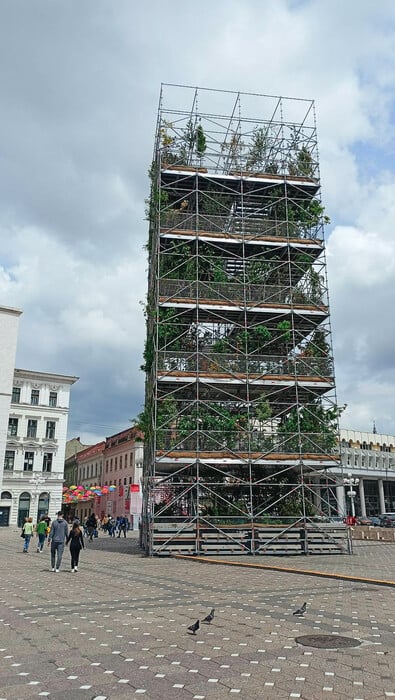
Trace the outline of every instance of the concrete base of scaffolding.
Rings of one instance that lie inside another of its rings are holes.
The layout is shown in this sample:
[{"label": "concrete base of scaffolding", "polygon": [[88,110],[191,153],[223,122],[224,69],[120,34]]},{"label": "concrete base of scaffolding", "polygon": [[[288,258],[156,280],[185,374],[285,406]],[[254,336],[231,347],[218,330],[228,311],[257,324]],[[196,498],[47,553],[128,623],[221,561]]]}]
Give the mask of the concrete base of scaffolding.
[{"label": "concrete base of scaffolding", "polygon": [[200,555],[204,556],[225,555],[267,556],[274,555],[297,555],[306,556],[326,554],[352,554],[351,529],[342,523],[315,523],[308,520],[305,525],[300,521],[289,523],[264,524],[243,522],[230,524],[208,523],[191,519],[180,522],[169,518],[167,521],[156,521],[151,525],[150,544],[147,548],[147,555],[169,556],[173,554]]}]

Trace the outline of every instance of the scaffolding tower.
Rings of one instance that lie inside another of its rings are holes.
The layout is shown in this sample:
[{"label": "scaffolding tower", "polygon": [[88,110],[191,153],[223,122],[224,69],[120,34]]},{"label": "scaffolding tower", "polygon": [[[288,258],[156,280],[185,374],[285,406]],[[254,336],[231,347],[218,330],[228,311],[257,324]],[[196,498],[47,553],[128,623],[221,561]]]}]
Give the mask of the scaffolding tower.
[{"label": "scaffolding tower", "polygon": [[141,541],[147,554],[194,553],[223,553],[246,554],[336,552],[349,551],[345,527],[324,521],[338,513],[334,493],[336,481],[328,469],[338,464],[338,417],[333,366],[323,229],[327,221],[321,201],[314,101],[162,84],[159,106],[148,209],[149,227],[149,277],[147,303],[147,336],[145,349],[146,401],[140,424],[145,433],[144,500]]}]

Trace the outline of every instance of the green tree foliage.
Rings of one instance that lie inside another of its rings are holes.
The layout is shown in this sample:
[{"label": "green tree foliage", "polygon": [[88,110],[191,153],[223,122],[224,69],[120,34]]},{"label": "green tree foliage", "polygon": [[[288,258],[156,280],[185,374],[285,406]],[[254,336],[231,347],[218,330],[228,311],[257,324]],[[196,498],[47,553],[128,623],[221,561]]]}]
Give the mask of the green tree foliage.
[{"label": "green tree foliage", "polygon": [[268,142],[267,135],[267,130],[263,128],[255,128],[252,136],[251,143],[246,161],[246,170],[254,170],[262,172],[265,172],[265,168],[267,159]]},{"label": "green tree foliage", "polygon": [[196,130],[195,134],[196,152],[199,158],[201,159],[206,151],[207,146],[206,139],[203,128],[200,123]]},{"label": "green tree foliage", "polygon": [[299,452],[299,444],[298,435],[300,430],[300,448],[302,452],[330,452],[336,447],[338,436],[338,420],[345,407],[327,407],[323,406],[321,399],[317,399],[310,404],[299,407],[293,407],[291,410],[283,419],[279,429],[279,434],[289,434],[295,436],[286,442],[284,449],[289,450],[293,449]]},{"label": "green tree foliage", "polygon": [[296,150],[293,160],[289,162],[289,173],[291,176],[308,177],[314,177],[315,175],[316,165],[310,152],[306,146],[302,146]]}]

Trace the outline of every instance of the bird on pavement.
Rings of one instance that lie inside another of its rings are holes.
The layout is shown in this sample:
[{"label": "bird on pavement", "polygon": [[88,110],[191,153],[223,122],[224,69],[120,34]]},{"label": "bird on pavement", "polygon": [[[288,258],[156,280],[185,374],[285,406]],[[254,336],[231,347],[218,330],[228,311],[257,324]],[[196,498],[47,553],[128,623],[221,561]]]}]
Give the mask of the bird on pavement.
[{"label": "bird on pavement", "polygon": [[305,614],[307,608],[307,604],[305,601],[302,606],[295,611],[294,610],[293,615],[302,616]]},{"label": "bird on pavement", "polygon": [[215,614],[215,610],[213,607],[210,612],[202,621],[203,623],[207,623],[210,624],[214,618]]},{"label": "bird on pavement", "polygon": [[193,635],[195,635],[197,630],[199,629],[200,625],[200,621],[198,620],[196,620],[196,622],[188,627],[188,631],[189,629]]}]

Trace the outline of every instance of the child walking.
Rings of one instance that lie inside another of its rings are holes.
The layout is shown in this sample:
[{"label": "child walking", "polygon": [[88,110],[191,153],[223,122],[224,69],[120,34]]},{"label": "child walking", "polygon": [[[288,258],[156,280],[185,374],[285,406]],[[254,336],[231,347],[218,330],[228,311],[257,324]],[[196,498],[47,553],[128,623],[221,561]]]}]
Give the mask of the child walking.
[{"label": "child walking", "polygon": [[78,567],[80,551],[84,548],[83,536],[82,532],[78,523],[74,523],[66,541],[67,545],[70,541],[71,567],[71,572],[78,572]]}]

